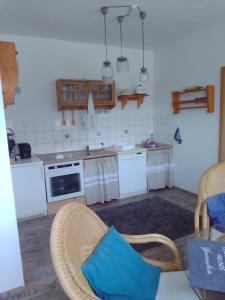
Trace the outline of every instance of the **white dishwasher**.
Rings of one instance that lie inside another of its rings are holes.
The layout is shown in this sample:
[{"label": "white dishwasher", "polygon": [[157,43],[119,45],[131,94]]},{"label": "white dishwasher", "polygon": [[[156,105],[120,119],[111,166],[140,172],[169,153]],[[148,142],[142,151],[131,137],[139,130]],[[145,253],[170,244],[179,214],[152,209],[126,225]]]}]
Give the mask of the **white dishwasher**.
[{"label": "white dishwasher", "polygon": [[12,165],[11,168],[13,187],[15,203],[16,213],[17,219],[27,219],[47,215],[47,208],[45,186],[44,171],[43,166],[43,162],[35,156],[33,158],[21,160]]},{"label": "white dishwasher", "polygon": [[136,195],[142,194],[147,192],[147,188],[146,165],[146,150],[138,149],[134,149],[133,151],[129,151],[119,152],[118,155],[119,182],[120,198],[123,198]]}]

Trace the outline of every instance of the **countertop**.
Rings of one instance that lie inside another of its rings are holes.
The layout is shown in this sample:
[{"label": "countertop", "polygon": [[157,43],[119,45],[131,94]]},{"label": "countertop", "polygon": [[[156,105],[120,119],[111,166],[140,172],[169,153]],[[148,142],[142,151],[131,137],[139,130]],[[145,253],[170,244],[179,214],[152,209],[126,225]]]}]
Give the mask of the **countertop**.
[{"label": "countertop", "polygon": [[[157,143],[159,147],[148,147],[144,146],[141,144],[137,144],[135,148],[130,150],[122,150],[118,149],[115,147],[96,150],[90,150],[90,155],[87,155],[86,150],[81,150],[65,152],[54,153],[50,153],[39,155],[33,155],[32,158],[28,159],[20,159],[14,163],[12,164],[11,162],[11,167],[28,166],[36,164],[47,164],[65,162],[65,161],[84,160],[98,158],[103,157],[116,156],[122,154],[132,153],[138,151],[152,151],[159,150],[168,149],[172,147],[172,145],[160,143]],[[56,158],[57,153],[58,154],[64,155],[64,158],[60,159],[56,159]]]},{"label": "countertop", "polygon": [[[90,150],[90,155],[87,155],[87,154],[86,150],[82,150],[66,152],[52,153],[47,154],[39,155],[39,157],[44,163],[45,164],[58,163],[68,161],[80,160],[84,160],[96,158],[112,156],[116,156],[117,154],[116,152],[109,149],[101,149],[97,150]],[[56,159],[56,155],[59,154],[65,155],[64,156],[64,158],[60,159]]]},{"label": "countertop", "polygon": [[135,148],[127,150],[122,150],[115,147],[116,148],[109,148],[113,150],[111,151],[115,151],[117,155],[129,154],[137,152],[146,152],[147,150],[146,148],[142,147],[140,146],[142,145],[136,145]]},{"label": "countertop", "polygon": [[172,145],[169,144],[157,143],[158,146],[156,147],[151,147],[145,146],[142,144],[138,144],[135,146],[140,147],[146,149],[148,151],[152,151],[159,150],[168,149],[172,148]]},{"label": "countertop", "polygon": [[29,159],[20,159],[15,162],[11,163],[11,167],[14,168],[24,166],[39,165],[43,165],[43,161],[36,155],[34,155]]}]

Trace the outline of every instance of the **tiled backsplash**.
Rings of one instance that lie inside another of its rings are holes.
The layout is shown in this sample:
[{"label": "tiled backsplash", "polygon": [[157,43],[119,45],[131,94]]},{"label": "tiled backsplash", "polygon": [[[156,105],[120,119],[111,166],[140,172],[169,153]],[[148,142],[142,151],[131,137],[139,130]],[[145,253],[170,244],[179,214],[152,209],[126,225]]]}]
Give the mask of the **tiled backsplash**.
[{"label": "tiled backsplash", "polygon": [[151,114],[140,111],[132,114],[124,111],[117,111],[115,112],[96,114],[96,129],[91,129],[89,124],[86,128],[82,128],[79,119],[79,113],[76,112],[76,126],[71,126],[71,118],[66,118],[66,124],[63,127],[61,118],[53,120],[48,119],[28,120],[6,120],[7,126],[14,130],[16,143],[27,142],[31,144],[32,152],[37,154],[44,153],[66,151],[74,150],[83,148],[87,145],[96,145],[102,143],[106,146],[122,143],[139,143],[143,140],[150,137],[150,134],[153,133],[153,119]]},{"label": "tiled backsplash", "polygon": [[159,114],[154,114],[154,116],[153,120],[154,120],[153,124],[154,139],[163,143],[172,144],[173,144],[173,137],[174,133],[173,130],[173,115],[169,113],[157,113]]}]

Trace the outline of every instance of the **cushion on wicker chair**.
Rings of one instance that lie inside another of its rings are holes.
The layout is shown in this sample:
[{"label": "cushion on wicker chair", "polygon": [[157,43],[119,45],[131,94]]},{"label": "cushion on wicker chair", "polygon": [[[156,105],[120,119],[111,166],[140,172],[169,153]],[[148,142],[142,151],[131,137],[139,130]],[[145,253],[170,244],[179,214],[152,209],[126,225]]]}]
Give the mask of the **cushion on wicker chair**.
[{"label": "cushion on wicker chair", "polygon": [[143,259],[129,244],[115,229],[114,227],[111,227],[108,232],[97,246],[93,254],[82,266],[82,270],[93,289],[99,298],[106,300],[127,300],[125,299],[134,300],[154,300],[157,292],[158,285],[160,274],[160,268],[147,264]]},{"label": "cushion on wicker chair", "polygon": [[207,205],[208,213],[212,227],[210,229],[210,239],[212,240],[216,240],[225,233],[225,193],[221,193],[214,195],[207,198]]},{"label": "cushion on wicker chair", "polygon": [[219,225],[224,225],[225,223],[225,193],[220,193],[218,194],[207,198],[207,204],[208,212],[210,219],[211,223],[215,226]]}]

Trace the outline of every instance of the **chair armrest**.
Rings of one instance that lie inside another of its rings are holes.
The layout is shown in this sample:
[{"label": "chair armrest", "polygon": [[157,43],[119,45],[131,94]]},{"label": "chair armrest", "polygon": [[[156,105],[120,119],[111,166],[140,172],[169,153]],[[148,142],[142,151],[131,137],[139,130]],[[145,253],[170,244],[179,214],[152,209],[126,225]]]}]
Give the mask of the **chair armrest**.
[{"label": "chair armrest", "polygon": [[[195,232],[196,238],[205,239],[207,239],[207,241],[210,237],[210,227],[208,214],[207,209],[207,205],[205,204],[206,203],[202,201],[198,203],[195,209],[194,216]],[[202,218],[201,227],[200,224],[200,217],[202,214]]]},{"label": "chair armrest", "polygon": [[216,241],[225,242],[225,234],[221,236],[217,239],[218,240]]},{"label": "chair armrest", "polygon": [[175,258],[171,261],[164,261],[154,260],[146,258],[144,258],[145,261],[158,266],[164,271],[169,271],[182,270],[183,268],[183,264],[180,255],[179,251],[174,242],[165,236],[160,234],[147,234],[143,235],[123,235],[123,236],[129,243],[134,244],[142,244],[154,242],[156,243],[160,243],[168,247],[172,252]]}]

